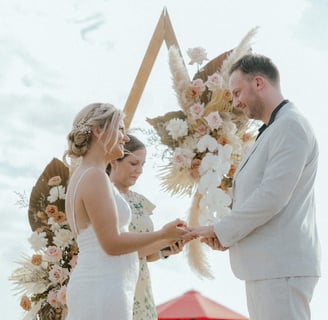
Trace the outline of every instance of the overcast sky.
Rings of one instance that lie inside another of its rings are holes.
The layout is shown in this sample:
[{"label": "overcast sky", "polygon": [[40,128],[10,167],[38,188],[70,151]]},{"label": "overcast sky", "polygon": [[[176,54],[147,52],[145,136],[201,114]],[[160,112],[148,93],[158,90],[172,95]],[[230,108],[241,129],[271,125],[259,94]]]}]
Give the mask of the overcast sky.
[{"label": "overcast sky", "polygon": [[[276,0],[271,2],[258,0],[207,0],[203,1],[187,0],[172,1],[142,0],[53,0],[0,0],[0,104],[1,108],[0,134],[0,268],[1,318],[13,320],[23,319],[23,313],[19,306],[19,297],[13,296],[12,285],[7,279],[16,267],[15,261],[24,253],[31,253],[27,240],[31,232],[27,218],[27,209],[16,205],[18,198],[15,192],[26,193],[28,199],[31,189],[46,165],[54,157],[61,158],[66,146],[66,135],[70,129],[73,117],[87,103],[100,101],[114,103],[118,108],[123,108],[157,22],[164,6],[166,6],[186,63],[188,59],[186,52],[189,47],[203,46],[207,51],[210,59],[225,51],[234,47],[249,30],[256,26],[260,27],[253,43],[254,51],[270,56],[280,69],[284,96],[295,103],[310,120],[318,137],[321,153],[317,184],[317,218],[322,245],[323,259],[323,275],[314,294],[312,308],[314,320],[327,319],[326,299],[328,292],[327,268],[328,264],[326,255],[328,250],[326,188],[328,156],[325,139],[328,133],[326,119],[328,115],[327,106],[328,5],[326,0],[307,1],[303,0]],[[227,253],[208,251],[208,258],[215,276],[214,280],[201,279],[191,271],[183,254],[150,264],[155,298],[158,305],[191,289],[198,290],[204,295],[230,308],[247,316],[247,312],[243,282],[235,278],[231,272]],[[163,44],[132,123],[131,128],[149,128],[144,118],[161,115],[169,111],[179,110],[172,88],[166,48]],[[158,206],[153,214],[156,227],[176,217],[186,218],[190,202],[189,198],[170,197],[160,191],[156,165],[163,164],[158,153],[156,158],[151,147],[144,174],[134,189],[145,195]],[[188,66],[191,78],[196,71],[193,66]]]}]

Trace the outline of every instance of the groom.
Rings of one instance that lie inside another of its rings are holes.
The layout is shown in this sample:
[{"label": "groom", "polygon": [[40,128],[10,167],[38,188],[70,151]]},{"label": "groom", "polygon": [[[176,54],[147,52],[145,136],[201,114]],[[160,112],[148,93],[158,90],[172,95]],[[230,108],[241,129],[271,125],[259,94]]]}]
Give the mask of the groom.
[{"label": "groom", "polygon": [[231,266],[235,276],[245,281],[248,308],[251,320],[275,320],[279,319],[298,320],[309,320],[311,316],[309,304],[320,274],[320,253],[315,214],[314,185],[318,159],[318,146],[312,128],[294,104],[283,98],[280,87],[279,71],[268,57],[250,54],[243,57],[233,65],[230,71],[229,87],[232,93],[234,106],[243,112],[248,118],[260,120],[264,123],[254,144],[239,165],[234,177],[233,196],[233,205],[231,213],[214,225],[194,228],[192,232],[201,237],[201,241],[214,249],[221,250],[229,249]]}]

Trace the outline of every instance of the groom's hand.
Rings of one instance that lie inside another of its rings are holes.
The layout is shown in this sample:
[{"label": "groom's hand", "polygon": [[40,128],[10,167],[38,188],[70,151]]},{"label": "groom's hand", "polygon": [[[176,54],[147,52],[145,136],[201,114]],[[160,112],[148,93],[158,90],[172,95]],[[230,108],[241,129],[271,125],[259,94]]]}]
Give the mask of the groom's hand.
[{"label": "groom's hand", "polygon": [[214,250],[224,251],[228,249],[227,247],[222,246],[219,240],[216,236],[212,237],[203,237],[199,240],[203,243],[204,243],[210,247]]}]

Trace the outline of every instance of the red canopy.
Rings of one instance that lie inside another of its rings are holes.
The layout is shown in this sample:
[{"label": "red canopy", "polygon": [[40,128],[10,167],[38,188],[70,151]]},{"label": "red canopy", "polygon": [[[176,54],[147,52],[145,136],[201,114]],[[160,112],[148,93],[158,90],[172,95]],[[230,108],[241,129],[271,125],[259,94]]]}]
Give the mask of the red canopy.
[{"label": "red canopy", "polygon": [[158,306],[157,305],[158,320],[204,320],[243,320],[247,318],[219,304],[218,303],[203,296],[197,291],[192,290],[187,292],[181,296],[171,300]]}]

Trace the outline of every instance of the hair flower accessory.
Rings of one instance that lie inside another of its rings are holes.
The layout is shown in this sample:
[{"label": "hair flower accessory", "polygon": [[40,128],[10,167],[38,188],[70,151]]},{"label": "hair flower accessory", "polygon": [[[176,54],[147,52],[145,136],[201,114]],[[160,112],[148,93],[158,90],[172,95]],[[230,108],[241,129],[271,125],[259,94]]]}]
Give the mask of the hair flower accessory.
[{"label": "hair flower accessory", "polygon": [[73,126],[74,129],[82,133],[89,135],[91,132],[91,127],[84,122],[86,121],[81,121],[79,122]]},{"label": "hair flower accessory", "polygon": [[[257,124],[251,121],[240,111],[233,107],[231,94],[228,87],[228,77],[230,66],[242,56],[251,50],[250,41],[256,32],[256,28],[249,32],[235,49],[224,53],[209,62],[200,69],[203,62],[208,59],[206,51],[201,46],[186,51],[191,60],[190,65],[197,64],[197,72],[191,81],[179,51],[174,45],[169,50],[169,64],[173,80],[173,85],[181,111],[170,112],[162,116],[147,120],[154,128],[167,149],[164,154],[168,159],[168,163],[162,167],[160,172],[161,184],[164,190],[174,194],[193,196],[192,204],[189,215],[189,225],[194,226],[211,223],[229,213],[232,201],[231,196],[232,178],[238,164],[253,141],[257,130]],[[192,241],[189,245],[189,263],[201,276],[212,277],[197,241]]]}]

